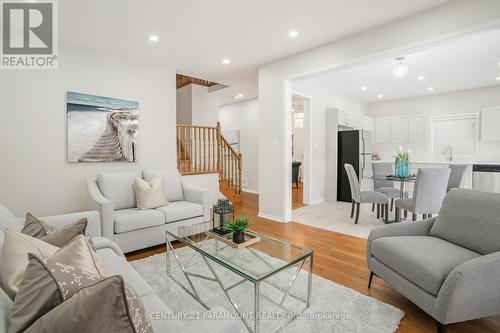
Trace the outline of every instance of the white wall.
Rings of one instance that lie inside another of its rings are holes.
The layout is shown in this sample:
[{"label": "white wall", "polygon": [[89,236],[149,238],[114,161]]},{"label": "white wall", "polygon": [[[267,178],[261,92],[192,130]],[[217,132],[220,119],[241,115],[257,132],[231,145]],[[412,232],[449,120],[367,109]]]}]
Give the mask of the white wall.
[{"label": "white wall", "polygon": [[[337,170],[326,170],[326,108],[334,108],[356,114],[367,114],[366,105],[362,102],[353,98],[331,91],[328,87],[323,86],[313,78],[306,80],[298,81],[293,83],[293,91],[306,95],[310,97],[311,145],[311,166],[310,203],[317,203],[325,200],[326,171],[330,173],[332,177],[332,183],[336,184]],[[336,194],[336,188],[331,190]],[[337,128],[330,129],[336,132]]]},{"label": "white wall", "polygon": [[192,124],[192,84],[180,88],[176,90],[176,116],[177,114],[176,122],[179,124]]},{"label": "white wall", "polygon": [[185,124],[205,126],[216,126],[218,115],[218,103],[216,93],[210,91],[208,87],[194,84],[193,83],[176,90],[177,100],[176,108],[177,112],[177,123],[181,124]]},{"label": "white wall", "polygon": [[[290,109],[292,88],[289,80],[296,77],[326,70],[338,70],[352,65],[396,55],[403,50],[414,49],[429,43],[460,35],[468,31],[483,29],[500,23],[500,1],[492,0],[472,1],[458,0],[425,12],[334,42],[263,66],[259,70],[259,168],[261,171],[259,181],[260,194],[259,199],[259,215],[279,221],[291,221],[291,190],[289,185],[291,170],[287,167],[291,162],[291,156],[287,153],[291,146],[291,116]],[[264,173],[270,164],[275,166],[275,172]]]},{"label": "white wall", "polygon": [[209,126],[216,126],[217,121],[218,117],[218,104],[215,93],[210,93],[208,88],[200,85],[191,84],[192,88],[192,125]]},{"label": "white wall", "polygon": [[[176,168],[175,117],[175,73],[173,69],[164,68],[95,51],[64,44],[60,48],[59,70],[6,70],[0,72],[0,154],[1,158],[0,169],[1,182],[0,191],[0,202],[20,217],[29,211],[37,215],[54,214],[89,209],[90,205],[84,186],[84,178],[94,177],[100,172],[138,170],[145,168]],[[138,101],[140,106],[138,163],[86,163],[66,164],[66,91],[73,91]]]},{"label": "white wall", "polygon": [[[227,105],[219,108],[219,119],[222,130],[229,129],[240,129],[240,151],[242,154],[243,163],[242,178],[243,191],[259,192],[259,188],[258,151],[258,116],[259,112],[257,98]],[[273,167],[268,167],[268,171]]]},{"label": "white wall", "polygon": [[[410,98],[396,100],[371,104],[368,105],[368,116],[375,118],[402,115],[426,115],[428,131],[430,131],[431,125],[431,117],[436,116],[453,115],[469,113],[478,113],[484,108],[496,106],[500,106],[500,86],[493,86],[484,88]],[[476,157],[476,162],[500,162],[500,142],[486,142],[478,141],[478,153]],[[432,143],[430,139],[427,143],[412,144],[407,147],[412,148],[413,159],[416,161],[426,161],[435,160],[437,157],[432,156]],[[373,149],[381,154],[381,159],[388,160],[392,160],[398,145],[384,144],[376,144]]]}]

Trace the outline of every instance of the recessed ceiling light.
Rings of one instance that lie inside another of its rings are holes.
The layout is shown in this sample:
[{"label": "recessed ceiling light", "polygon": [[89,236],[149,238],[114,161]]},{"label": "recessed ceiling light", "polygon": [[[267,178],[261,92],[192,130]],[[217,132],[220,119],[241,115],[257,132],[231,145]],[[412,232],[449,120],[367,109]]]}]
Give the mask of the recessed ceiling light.
[{"label": "recessed ceiling light", "polygon": [[230,60],[227,58],[223,58],[222,60],[222,64],[225,64],[226,65],[230,63]]},{"label": "recessed ceiling light", "polygon": [[381,99],[385,96],[383,94],[379,94],[377,97]]},{"label": "recessed ceiling light", "polygon": [[243,97],[244,97],[244,95],[240,93],[236,95],[235,94],[234,99],[239,99]]},{"label": "recessed ceiling light", "polygon": [[360,88],[362,89],[360,90],[366,91],[368,88],[366,86],[364,86]]},{"label": "recessed ceiling light", "polygon": [[430,91],[434,91],[434,87],[428,87],[427,90]]},{"label": "recessed ceiling light", "polygon": [[416,79],[420,81],[421,81],[425,79],[425,77],[424,76],[420,76]]},{"label": "recessed ceiling light", "polygon": [[297,37],[298,35],[298,31],[294,30],[291,30],[289,33],[289,37],[293,39]]},{"label": "recessed ceiling light", "polygon": [[159,41],[159,37],[155,35],[150,35],[149,38],[150,41],[153,42],[157,42]]},{"label": "recessed ceiling light", "polygon": [[500,81],[500,76],[498,77],[494,78],[498,81]]},{"label": "recessed ceiling light", "polygon": [[500,60],[498,63],[498,66],[500,66]]}]

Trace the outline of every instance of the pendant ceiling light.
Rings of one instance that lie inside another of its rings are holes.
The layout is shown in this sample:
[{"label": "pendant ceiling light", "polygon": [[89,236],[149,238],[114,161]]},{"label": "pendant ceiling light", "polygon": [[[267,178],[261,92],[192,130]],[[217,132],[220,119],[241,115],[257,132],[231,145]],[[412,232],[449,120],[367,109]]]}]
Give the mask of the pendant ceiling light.
[{"label": "pendant ceiling light", "polygon": [[408,73],[408,65],[404,64],[403,62],[405,58],[404,57],[400,57],[396,58],[396,60],[399,63],[395,65],[393,69],[393,74],[396,78],[400,78],[406,76]]}]

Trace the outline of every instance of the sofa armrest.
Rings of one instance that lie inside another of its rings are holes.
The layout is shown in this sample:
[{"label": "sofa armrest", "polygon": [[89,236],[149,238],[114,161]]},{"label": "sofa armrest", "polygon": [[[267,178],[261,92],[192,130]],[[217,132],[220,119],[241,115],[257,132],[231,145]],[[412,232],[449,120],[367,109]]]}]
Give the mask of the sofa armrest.
[{"label": "sofa armrest", "polygon": [[89,194],[97,209],[100,214],[101,222],[101,236],[106,237],[111,240],[114,240],[114,207],[112,202],[108,199],[103,196],[97,184],[95,179],[86,179],[86,187]]},{"label": "sofa armrest", "polygon": [[431,218],[421,221],[404,222],[398,223],[390,224],[377,227],[371,231],[368,238],[367,249],[367,258],[371,258],[371,244],[375,239],[387,237],[406,236],[425,236],[429,235],[429,231],[434,223],[436,218]]},{"label": "sofa armrest", "polygon": [[204,189],[196,188],[187,186],[183,186],[184,197],[186,201],[197,203],[203,205],[204,215],[204,221],[210,221],[210,208],[209,191]]},{"label": "sofa armrest", "polygon": [[89,235],[93,237],[97,237],[101,236],[101,223],[99,213],[96,211],[88,211],[84,212],[73,213],[61,215],[46,217],[42,217],[41,220],[57,228],[60,228],[68,224],[70,224],[82,218],[87,218],[87,226],[86,231]]},{"label": "sofa armrest", "polygon": [[447,277],[439,291],[436,301],[436,305],[444,324],[494,315],[500,313],[500,285],[499,281],[500,273],[500,251],[469,260],[456,267]]},{"label": "sofa armrest", "polygon": [[108,248],[112,250],[119,256],[125,258],[125,256],[119,246],[115,243],[107,238],[103,237],[94,237],[93,240],[95,250],[97,251],[100,249]]}]

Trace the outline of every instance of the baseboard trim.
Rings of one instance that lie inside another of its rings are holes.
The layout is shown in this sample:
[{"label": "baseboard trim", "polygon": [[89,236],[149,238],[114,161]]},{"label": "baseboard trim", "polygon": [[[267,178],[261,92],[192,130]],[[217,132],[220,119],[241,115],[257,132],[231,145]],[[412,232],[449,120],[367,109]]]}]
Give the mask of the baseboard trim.
[{"label": "baseboard trim", "polygon": [[257,190],[255,190],[247,188],[243,188],[242,191],[245,192],[255,194],[259,194],[259,191]]},{"label": "baseboard trim", "polygon": [[289,221],[285,221],[282,217],[273,215],[272,214],[268,214],[260,212],[258,213],[258,217],[275,221],[283,223],[287,223]]},{"label": "baseboard trim", "polygon": [[316,199],[306,204],[309,205],[313,205],[318,204],[324,202],[325,202],[325,198],[320,198]]}]

